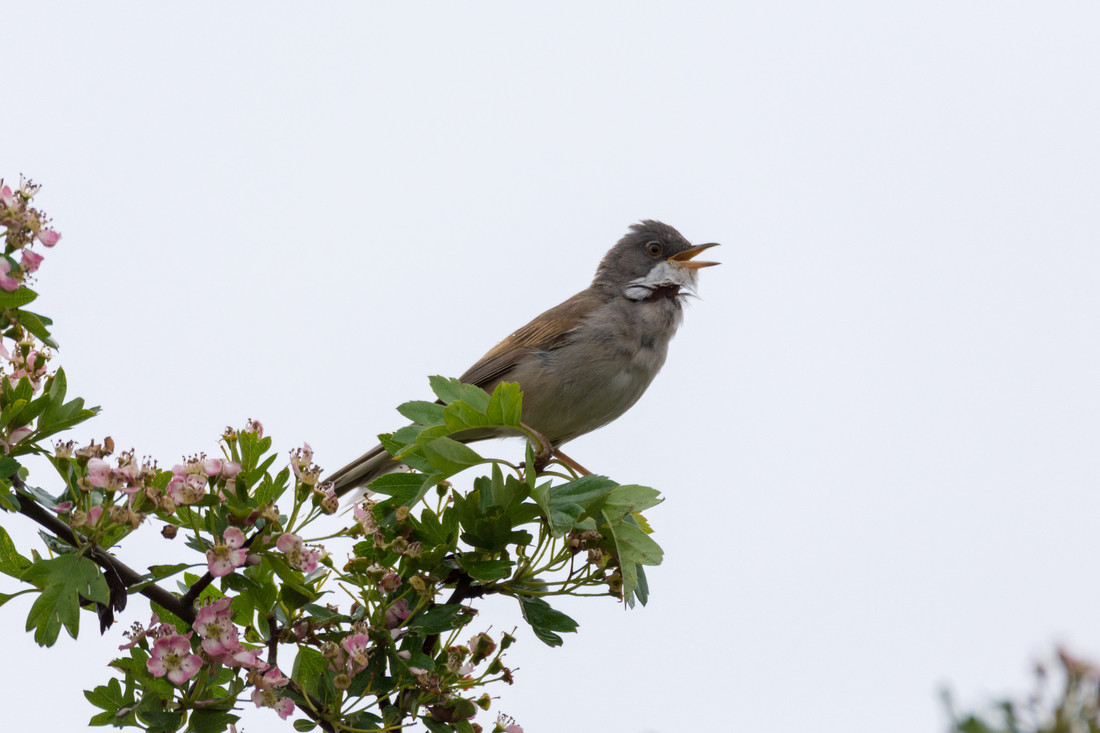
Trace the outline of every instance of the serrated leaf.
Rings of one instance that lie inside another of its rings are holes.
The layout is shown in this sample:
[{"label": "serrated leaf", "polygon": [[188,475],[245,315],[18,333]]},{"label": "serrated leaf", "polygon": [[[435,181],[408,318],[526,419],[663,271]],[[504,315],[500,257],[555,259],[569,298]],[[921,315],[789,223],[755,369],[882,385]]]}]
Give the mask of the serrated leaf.
[{"label": "serrated leaf", "polygon": [[239,716],[221,710],[206,708],[195,708],[188,719],[188,733],[220,733],[228,729],[229,725],[239,720]]},{"label": "serrated leaf", "polygon": [[42,592],[33,604],[27,620],[26,630],[35,629],[34,639],[40,646],[53,646],[62,625],[74,639],[78,634],[80,597],[105,605],[109,599],[109,588],[98,567],[90,560],[80,555],[66,555],[35,563],[23,573],[22,579],[40,588]]},{"label": "serrated leaf", "polygon": [[519,428],[521,424],[522,402],[522,394],[519,384],[514,382],[502,382],[497,385],[492,394],[485,410],[486,415],[490,422],[496,425]]},{"label": "serrated leaf", "polygon": [[563,613],[552,608],[546,601],[536,597],[518,596],[523,617],[529,624],[538,638],[549,646],[560,646],[564,640],[555,632],[575,632],[578,627],[578,623]]},{"label": "serrated leaf", "polygon": [[553,533],[558,537],[576,528],[582,519],[595,515],[602,507],[617,484],[606,477],[594,475],[584,476],[576,480],[555,486],[544,484],[537,486],[532,495],[549,520]]},{"label": "serrated leaf", "polygon": [[150,575],[155,579],[159,580],[168,577],[184,570],[191,566],[185,563],[180,563],[169,565],[159,565],[149,566]]},{"label": "serrated leaf", "polygon": [[291,678],[300,685],[305,693],[313,697],[322,698],[322,693],[331,686],[331,682],[326,686],[326,674],[329,665],[328,661],[317,651],[311,648],[302,646],[299,650],[294,663]]},{"label": "serrated leaf", "polygon": [[32,564],[30,560],[19,553],[10,537],[3,527],[0,527],[0,572],[15,578],[21,578],[25,572]]},{"label": "serrated leaf", "polygon": [[663,550],[636,522],[630,514],[607,523],[620,563],[620,569],[623,579],[622,595],[626,605],[633,608],[636,597],[644,606],[648,599],[648,586],[642,565],[659,565],[663,558]]},{"label": "serrated leaf", "polygon": [[484,412],[489,402],[489,395],[482,389],[474,385],[466,385],[455,379],[450,379],[439,376],[431,376],[429,380],[431,388],[438,398],[446,404],[450,404],[456,401],[464,401],[479,411]]},{"label": "serrated leaf", "polygon": [[472,579],[482,582],[490,582],[507,578],[512,574],[514,563],[509,560],[469,560],[459,557],[459,564]]},{"label": "serrated leaf", "polygon": [[409,625],[420,629],[429,634],[439,633],[461,627],[463,619],[463,606],[459,604],[444,605],[436,606],[420,614],[411,621]]},{"label": "serrated leaf", "polygon": [[609,519],[622,517],[627,514],[637,514],[662,502],[659,492],[653,488],[637,485],[618,485],[608,495],[603,508],[604,513]]}]

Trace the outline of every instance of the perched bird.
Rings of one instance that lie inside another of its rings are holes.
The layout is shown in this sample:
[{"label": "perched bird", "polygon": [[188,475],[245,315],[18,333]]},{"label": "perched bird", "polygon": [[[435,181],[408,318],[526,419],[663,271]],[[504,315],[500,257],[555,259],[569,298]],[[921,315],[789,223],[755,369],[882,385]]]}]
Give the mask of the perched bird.
[{"label": "perched bird", "polygon": [[[693,260],[695,256],[718,243],[692,245],[674,228],[658,221],[646,220],[636,225],[602,258],[590,287],[543,313],[501,341],[459,378],[491,392],[500,381],[518,382],[523,392],[522,421],[545,436],[555,448],[618,418],[640,398],[665,362],[668,345],[682,319],[682,305],[686,294],[694,290],[699,269],[720,263]],[[341,496],[400,466],[379,444],[327,478]],[[500,435],[485,431],[452,436],[466,443]]]}]

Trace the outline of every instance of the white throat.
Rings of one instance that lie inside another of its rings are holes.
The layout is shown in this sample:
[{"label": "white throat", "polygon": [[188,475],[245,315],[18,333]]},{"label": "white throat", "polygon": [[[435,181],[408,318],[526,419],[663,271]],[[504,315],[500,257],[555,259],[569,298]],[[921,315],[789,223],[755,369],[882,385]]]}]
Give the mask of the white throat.
[{"label": "white throat", "polygon": [[645,299],[658,289],[664,287],[677,286],[688,293],[694,294],[697,280],[697,274],[696,270],[685,268],[666,260],[658,263],[643,277],[635,279],[628,284],[625,290],[626,297],[632,300],[639,301]]}]

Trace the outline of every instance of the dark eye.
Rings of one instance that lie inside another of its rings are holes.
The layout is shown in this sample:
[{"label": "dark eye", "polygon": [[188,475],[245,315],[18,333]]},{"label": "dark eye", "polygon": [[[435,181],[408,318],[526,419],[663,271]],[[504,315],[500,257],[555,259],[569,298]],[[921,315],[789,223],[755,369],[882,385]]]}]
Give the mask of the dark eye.
[{"label": "dark eye", "polygon": [[657,241],[651,241],[646,244],[646,250],[651,256],[656,257],[660,256],[663,250],[661,243]]}]

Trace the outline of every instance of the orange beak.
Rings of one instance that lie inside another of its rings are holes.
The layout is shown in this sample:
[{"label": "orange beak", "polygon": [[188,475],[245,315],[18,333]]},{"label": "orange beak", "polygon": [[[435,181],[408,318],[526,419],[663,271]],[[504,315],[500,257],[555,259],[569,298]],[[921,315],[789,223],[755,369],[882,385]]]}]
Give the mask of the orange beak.
[{"label": "orange beak", "polygon": [[715,246],[719,246],[719,243],[707,243],[694,246],[682,252],[675,254],[667,259],[679,267],[693,270],[721,264],[717,262],[703,261],[694,261],[693,258],[705,250]]}]

